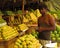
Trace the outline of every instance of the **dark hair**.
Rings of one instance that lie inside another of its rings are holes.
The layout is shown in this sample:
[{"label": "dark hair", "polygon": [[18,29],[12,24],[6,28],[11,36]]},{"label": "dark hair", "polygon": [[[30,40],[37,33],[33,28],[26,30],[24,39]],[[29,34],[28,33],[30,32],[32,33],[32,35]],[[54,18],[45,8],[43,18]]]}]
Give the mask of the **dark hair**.
[{"label": "dark hair", "polygon": [[42,10],[44,8],[47,10],[49,10],[46,4],[42,3],[40,3],[39,6],[39,10]]}]

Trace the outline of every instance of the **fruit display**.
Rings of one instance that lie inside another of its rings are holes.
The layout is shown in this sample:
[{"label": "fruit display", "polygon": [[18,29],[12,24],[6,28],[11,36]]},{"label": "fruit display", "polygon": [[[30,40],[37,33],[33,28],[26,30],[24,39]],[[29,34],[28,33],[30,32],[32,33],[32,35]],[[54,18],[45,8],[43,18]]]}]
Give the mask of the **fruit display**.
[{"label": "fruit display", "polygon": [[[40,9],[33,10],[32,8],[31,11],[27,11],[26,15],[25,16],[26,20],[28,20],[27,23],[29,20],[29,23],[32,22],[32,24],[35,23],[37,23],[38,16],[39,18],[41,15],[40,11],[38,10]],[[23,20],[26,22],[24,18]]]},{"label": "fruit display", "polygon": [[52,41],[55,41],[60,42],[60,25],[56,24],[56,30],[52,31],[51,32],[51,37]]},{"label": "fruit display", "polygon": [[[15,12],[14,11],[9,11],[8,9],[7,11],[3,11],[4,16],[3,16],[4,18],[7,22],[9,24],[9,22],[15,25],[17,24],[20,24],[22,21],[23,23],[28,23],[29,25],[30,23],[33,24],[33,23],[37,23],[37,20],[39,16],[41,16],[41,13],[40,12],[39,9],[34,10],[32,9],[33,11],[29,11],[27,10],[22,18],[23,13],[22,10],[18,10]],[[0,15],[2,15],[2,12],[0,11]],[[7,20],[7,18],[10,18]],[[7,17],[6,19],[5,16]],[[10,19],[10,21],[9,20]],[[9,22],[8,22],[9,21]]]},{"label": "fruit display", "polygon": [[[7,10],[8,11],[4,11],[4,16],[5,14],[4,18],[6,15],[11,16],[8,18],[11,18],[11,21],[9,21],[15,25],[16,24],[20,24],[22,22],[31,24],[30,23],[34,24],[32,23],[37,23],[37,20],[40,15],[41,17],[41,14],[39,10],[40,9],[35,9],[37,10],[30,11],[26,11],[23,17],[22,18],[23,13],[22,10],[19,10],[15,12]],[[7,23],[8,21],[6,18]],[[8,23],[8,24],[9,24],[10,23]]]},{"label": "fruit display", "polygon": [[38,42],[40,41],[38,40],[33,36],[31,34],[27,34],[23,36],[18,38],[16,42],[15,43],[14,48],[40,48],[41,46],[42,45]]},{"label": "fruit display", "polygon": [[1,36],[3,39],[4,40],[9,40],[17,36],[18,36],[18,34],[17,30],[16,30],[11,27],[7,25],[3,25],[5,26],[0,27],[0,32]]}]

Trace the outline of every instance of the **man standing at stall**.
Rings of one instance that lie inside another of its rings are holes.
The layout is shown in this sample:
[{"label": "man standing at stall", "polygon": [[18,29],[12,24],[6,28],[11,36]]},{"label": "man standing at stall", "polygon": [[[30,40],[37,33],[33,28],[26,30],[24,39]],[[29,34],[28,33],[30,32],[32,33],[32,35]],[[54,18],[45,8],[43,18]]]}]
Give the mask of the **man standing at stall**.
[{"label": "man standing at stall", "polygon": [[50,41],[51,40],[50,33],[51,35],[51,31],[55,30],[55,21],[53,17],[54,16],[52,16],[48,14],[47,13],[48,8],[47,7],[45,4],[41,3],[39,6],[40,11],[42,15],[42,16],[38,18],[38,29],[40,42],[44,45]]}]

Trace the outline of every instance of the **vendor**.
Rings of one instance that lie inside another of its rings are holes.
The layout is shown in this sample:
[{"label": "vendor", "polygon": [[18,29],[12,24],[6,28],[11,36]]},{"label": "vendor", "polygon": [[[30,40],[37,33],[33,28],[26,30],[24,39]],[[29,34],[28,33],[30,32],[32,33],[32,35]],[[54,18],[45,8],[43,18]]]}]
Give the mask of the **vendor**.
[{"label": "vendor", "polygon": [[48,9],[46,5],[44,4],[40,4],[39,7],[40,11],[42,15],[42,16],[38,18],[38,29],[40,42],[44,45],[50,41],[51,40],[50,33],[51,35],[51,31],[55,30],[55,21],[53,17],[54,16],[52,16],[49,14],[47,14]]}]

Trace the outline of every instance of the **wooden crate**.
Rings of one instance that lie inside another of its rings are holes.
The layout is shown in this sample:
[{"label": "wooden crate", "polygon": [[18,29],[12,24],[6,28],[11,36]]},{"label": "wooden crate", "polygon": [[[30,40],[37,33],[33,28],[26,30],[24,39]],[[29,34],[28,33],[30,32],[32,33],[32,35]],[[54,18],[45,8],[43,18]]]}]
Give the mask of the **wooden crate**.
[{"label": "wooden crate", "polygon": [[[21,18],[20,20],[21,16],[20,18],[21,15],[19,15],[11,16],[13,15],[9,16],[7,15],[2,17],[4,18],[2,19],[6,20],[7,24],[12,27],[17,26],[15,25],[21,24]],[[19,22],[14,22],[17,20]]]},{"label": "wooden crate", "polygon": [[0,40],[0,48],[15,48],[13,47],[15,42],[17,38],[18,37],[16,37],[12,39],[7,41]]},{"label": "wooden crate", "polygon": [[60,42],[59,43],[58,41],[57,46],[60,48]]}]

